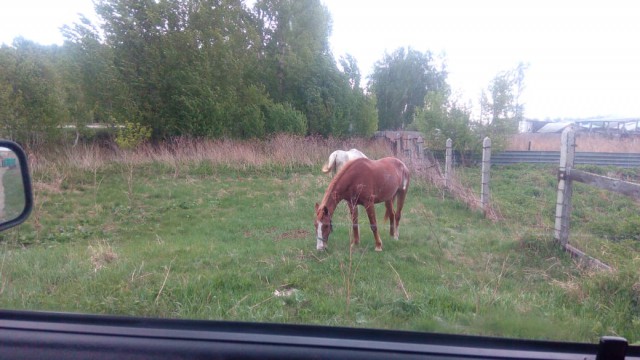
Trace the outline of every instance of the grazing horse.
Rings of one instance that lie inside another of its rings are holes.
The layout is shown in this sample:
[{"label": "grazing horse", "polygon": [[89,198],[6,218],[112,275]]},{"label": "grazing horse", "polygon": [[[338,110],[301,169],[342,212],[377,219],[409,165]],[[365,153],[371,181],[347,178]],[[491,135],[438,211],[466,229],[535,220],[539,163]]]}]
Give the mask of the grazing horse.
[{"label": "grazing horse", "polygon": [[333,176],[349,161],[359,158],[368,158],[365,154],[360,151],[356,149],[350,149],[349,151],[337,150],[332,153],[331,154],[327,163],[323,166],[322,170],[325,174],[333,170]]},{"label": "grazing horse", "polygon": [[[375,251],[382,251],[382,244],[378,231],[374,204],[384,202],[386,207],[385,220],[390,218],[390,235],[397,240],[399,236],[398,228],[402,210],[410,181],[410,172],[404,163],[395,157],[387,157],[379,160],[371,160],[367,158],[361,158],[350,161],[340,170],[330,183],[320,204],[315,204],[315,226],[317,245],[317,250],[322,250],[327,247],[328,237],[332,230],[332,216],[338,204],[343,200],[347,202],[351,215],[353,234],[352,245],[359,243],[358,211],[358,204],[365,207],[375,239]],[[393,202],[397,199],[396,212]]]}]

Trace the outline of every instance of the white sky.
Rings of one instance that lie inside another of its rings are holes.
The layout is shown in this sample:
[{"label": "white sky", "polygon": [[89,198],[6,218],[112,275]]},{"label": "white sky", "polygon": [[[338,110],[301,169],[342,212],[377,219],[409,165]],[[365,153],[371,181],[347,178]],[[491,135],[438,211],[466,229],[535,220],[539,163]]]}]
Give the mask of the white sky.
[{"label": "white sky", "polygon": [[[332,49],[336,57],[349,53],[355,57],[364,76],[370,74],[376,61],[400,47],[409,46],[421,52],[429,50],[436,54],[444,54],[452,87],[464,99],[477,103],[481,92],[498,72],[514,68],[519,62],[528,63],[523,96],[526,117],[538,118],[586,117],[607,115],[640,117],[640,5],[633,0],[573,1],[545,0],[400,0],[386,1],[359,0],[323,0],[333,17]],[[62,43],[60,26],[77,21],[79,12],[94,18],[92,0],[0,0],[0,43],[10,44],[13,38],[20,35],[42,44]]]}]

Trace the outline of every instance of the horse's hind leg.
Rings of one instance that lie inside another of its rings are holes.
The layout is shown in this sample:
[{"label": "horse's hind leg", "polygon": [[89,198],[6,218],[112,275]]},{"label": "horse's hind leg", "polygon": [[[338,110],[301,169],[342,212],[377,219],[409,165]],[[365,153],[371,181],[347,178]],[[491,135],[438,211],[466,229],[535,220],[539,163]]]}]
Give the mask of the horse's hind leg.
[{"label": "horse's hind leg", "polygon": [[385,217],[385,218],[389,219],[390,227],[390,236],[394,237],[397,241],[396,232],[395,230],[397,225],[395,218],[395,215],[393,207],[393,199],[385,201],[386,212]]},{"label": "horse's hind leg", "polygon": [[399,237],[399,222],[401,218],[401,214],[405,199],[407,192],[408,191],[402,191],[397,194],[397,203],[395,215],[395,234],[393,234],[394,238],[397,240]]},{"label": "horse's hind leg", "polygon": [[371,229],[373,233],[375,241],[375,251],[382,251],[382,243],[378,231],[375,211],[375,207],[373,202],[365,205],[365,207],[370,223]]}]

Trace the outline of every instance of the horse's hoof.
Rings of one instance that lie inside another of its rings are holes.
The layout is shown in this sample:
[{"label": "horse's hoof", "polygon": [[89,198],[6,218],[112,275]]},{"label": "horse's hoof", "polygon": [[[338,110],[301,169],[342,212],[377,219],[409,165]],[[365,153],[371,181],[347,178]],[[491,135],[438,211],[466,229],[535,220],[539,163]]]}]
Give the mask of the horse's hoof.
[{"label": "horse's hoof", "polygon": [[375,251],[380,252],[382,251],[382,247],[375,247]]}]

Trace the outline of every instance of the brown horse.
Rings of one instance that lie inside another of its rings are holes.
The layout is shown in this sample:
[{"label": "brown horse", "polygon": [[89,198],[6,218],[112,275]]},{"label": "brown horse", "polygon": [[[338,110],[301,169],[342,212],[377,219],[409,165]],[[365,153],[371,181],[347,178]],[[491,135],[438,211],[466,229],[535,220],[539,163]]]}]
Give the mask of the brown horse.
[{"label": "brown horse", "polygon": [[[393,157],[388,157],[378,160],[372,160],[365,158],[361,158],[350,161],[338,172],[329,185],[320,204],[315,204],[316,217],[314,222],[317,241],[317,249],[322,250],[327,247],[328,237],[332,230],[331,218],[339,202],[345,200],[350,210],[353,230],[353,237],[352,244],[359,244],[358,210],[357,206],[362,205],[366,210],[375,239],[375,251],[382,251],[382,244],[378,231],[374,204],[384,202],[386,208],[385,219],[390,219],[390,235],[397,239],[399,235],[398,228],[404,203],[410,180],[409,170],[403,162]],[[397,197],[397,206],[395,212],[393,204]]]}]

